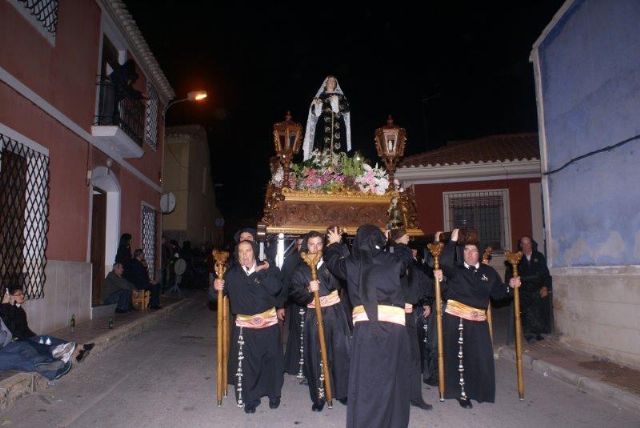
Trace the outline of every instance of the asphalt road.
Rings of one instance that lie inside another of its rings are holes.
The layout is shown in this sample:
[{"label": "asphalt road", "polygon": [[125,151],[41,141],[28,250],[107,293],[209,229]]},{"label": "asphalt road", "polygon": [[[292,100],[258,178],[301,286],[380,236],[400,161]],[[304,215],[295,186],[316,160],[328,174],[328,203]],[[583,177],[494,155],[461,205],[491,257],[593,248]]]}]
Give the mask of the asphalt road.
[{"label": "asphalt road", "polygon": [[[230,397],[226,398],[222,408],[217,407],[215,401],[215,316],[201,300],[195,300],[187,308],[161,321],[153,328],[137,337],[126,340],[101,354],[94,355],[49,389],[19,400],[13,408],[0,414],[0,426],[31,427],[195,427],[344,427],[347,409],[338,402],[321,413],[312,413],[306,386],[300,385],[293,376],[286,376],[280,409],[270,410],[265,398],[254,415],[246,415]],[[498,360],[496,364],[497,378],[497,402],[493,404],[477,404],[470,410],[460,408],[456,401],[437,402],[437,389],[424,386],[423,395],[427,402],[434,404],[434,410],[427,412],[412,407],[410,427],[545,427],[640,427],[640,414],[618,409],[612,404],[580,392],[560,381],[525,370],[526,400],[521,402],[517,399],[514,363]]]}]

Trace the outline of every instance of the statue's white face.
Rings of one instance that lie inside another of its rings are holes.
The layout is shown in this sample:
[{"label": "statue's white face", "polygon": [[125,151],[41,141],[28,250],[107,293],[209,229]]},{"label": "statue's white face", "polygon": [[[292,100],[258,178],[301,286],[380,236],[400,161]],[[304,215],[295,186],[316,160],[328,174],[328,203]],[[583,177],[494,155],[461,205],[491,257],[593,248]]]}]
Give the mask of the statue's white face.
[{"label": "statue's white face", "polygon": [[335,78],[334,77],[330,77],[327,79],[326,86],[326,91],[329,92],[334,92],[337,86],[337,83]]}]

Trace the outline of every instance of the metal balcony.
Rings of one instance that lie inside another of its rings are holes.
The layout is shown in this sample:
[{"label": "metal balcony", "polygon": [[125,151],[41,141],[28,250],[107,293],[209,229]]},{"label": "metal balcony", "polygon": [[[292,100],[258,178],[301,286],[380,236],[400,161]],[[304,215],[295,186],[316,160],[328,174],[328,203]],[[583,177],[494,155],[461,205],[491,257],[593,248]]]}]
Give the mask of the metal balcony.
[{"label": "metal balcony", "polygon": [[144,153],[143,146],[145,125],[145,103],[137,91],[126,87],[119,87],[111,82],[108,78],[101,78],[98,83],[99,91],[98,113],[92,127],[92,135],[107,145],[111,149],[116,151],[124,158],[140,158]]}]

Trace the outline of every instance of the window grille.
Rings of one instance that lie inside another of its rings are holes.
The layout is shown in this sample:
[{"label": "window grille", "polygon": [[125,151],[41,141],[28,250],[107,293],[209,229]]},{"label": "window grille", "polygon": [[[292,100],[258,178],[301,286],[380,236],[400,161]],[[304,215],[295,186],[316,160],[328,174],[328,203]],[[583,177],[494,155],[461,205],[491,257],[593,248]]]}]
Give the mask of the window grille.
[{"label": "window grille", "polygon": [[146,87],[147,95],[145,125],[145,143],[155,150],[157,147],[158,123],[158,108],[159,102],[157,93],[152,84],[147,81]]},{"label": "window grille", "polygon": [[444,208],[445,226],[450,230],[461,227],[472,227],[477,229],[481,246],[491,246],[494,251],[504,251],[510,241],[510,231],[508,190],[489,190],[487,191],[450,192],[444,192]]},{"label": "window grille", "polygon": [[156,244],[156,211],[152,208],[143,204],[142,207],[142,248],[147,265],[149,276],[153,282],[155,278],[155,266]]},{"label": "window grille", "polygon": [[17,283],[22,285],[26,298],[35,299],[44,297],[47,236],[48,227],[49,157],[22,144],[0,133],[0,294],[4,295],[5,289],[9,284]]},{"label": "window grille", "polygon": [[58,0],[16,0],[20,3],[27,9],[28,9],[30,14],[40,23],[46,32],[55,36],[58,20]]}]

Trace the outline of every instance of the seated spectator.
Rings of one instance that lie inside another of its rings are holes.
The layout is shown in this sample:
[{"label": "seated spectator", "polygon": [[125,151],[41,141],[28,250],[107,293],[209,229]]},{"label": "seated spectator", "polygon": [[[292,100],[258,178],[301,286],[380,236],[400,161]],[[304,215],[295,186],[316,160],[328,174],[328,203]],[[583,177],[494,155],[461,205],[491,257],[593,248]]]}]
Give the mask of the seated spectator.
[{"label": "seated spectator", "polygon": [[116,262],[113,266],[113,270],[109,273],[103,282],[102,289],[102,296],[107,296],[103,298],[103,304],[107,305],[117,303],[116,312],[119,313],[125,313],[131,311],[132,307],[131,301],[132,299],[132,292],[134,285],[123,277],[124,268],[122,263]]},{"label": "seated spectator", "polygon": [[152,284],[149,275],[144,254],[142,249],[135,249],[133,257],[125,266],[124,273],[124,278],[133,284],[136,289],[141,290],[148,290],[151,292],[150,303],[150,309],[160,309],[159,301],[160,295],[160,289],[159,284]]},{"label": "seated spectator", "polygon": [[68,373],[72,365],[71,361],[64,362],[62,359],[57,359],[49,352],[42,352],[30,341],[14,341],[11,332],[0,318],[0,371],[4,371],[11,370],[23,372],[35,372],[41,374],[49,380],[56,380]]},{"label": "seated spectator", "polygon": [[[14,347],[19,348],[16,352],[28,355],[32,355],[33,351],[43,357],[47,363],[52,362],[47,360],[50,356],[54,360],[58,359],[67,364],[75,354],[76,361],[80,361],[87,356],[94,346],[93,342],[85,344],[80,348],[77,347],[75,342],[70,342],[51,336],[38,335],[31,330],[28,324],[26,311],[22,307],[25,300],[24,292],[19,284],[11,284],[7,289],[1,305],[0,303],[0,318],[11,334],[13,340],[26,342],[30,346],[18,345]],[[9,350],[13,350],[12,346]]]}]

